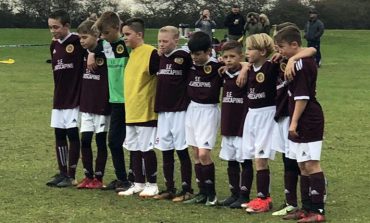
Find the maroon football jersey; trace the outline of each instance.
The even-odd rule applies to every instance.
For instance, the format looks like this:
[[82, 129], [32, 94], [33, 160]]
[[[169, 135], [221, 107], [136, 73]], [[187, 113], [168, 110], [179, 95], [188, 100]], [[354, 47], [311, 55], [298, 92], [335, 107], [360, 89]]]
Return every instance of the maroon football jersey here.
[[189, 103], [189, 98], [186, 93], [187, 85], [187, 75], [188, 71], [192, 65], [192, 61], [191, 57], [189, 53], [181, 49], [176, 49], [168, 55], [161, 55], [160, 60], [159, 69], [157, 73], [157, 77], [158, 79], [156, 93], [155, 112], [166, 112], [185, 111]]
[[212, 58], [203, 66], [198, 66], [193, 64], [189, 71], [188, 76], [188, 82], [187, 91], [188, 95], [192, 101], [203, 104], [214, 104], [219, 103], [220, 89], [222, 85], [222, 79], [218, 73], [218, 69], [222, 66], [216, 59]]
[[247, 110], [247, 102], [246, 98], [247, 92], [246, 87], [241, 88], [236, 85], [236, 81], [238, 74], [239, 76], [239, 71], [232, 73], [226, 72], [223, 76], [223, 90], [222, 94], [221, 117], [221, 134], [224, 136], [242, 136], [243, 132], [244, 121], [246, 116]]
[[296, 73], [295, 77], [288, 87], [289, 103], [289, 113], [291, 118], [295, 108], [295, 104], [296, 100], [308, 100], [307, 105], [298, 122], [297, 131], [299, 137], [295, 138], [289, 136], [289, 139], [294, 142], [301, 143], [305, 143], [319, 141], [323, 139], [324, 123], [324, 118], [322, 109], [320, 105], [316, 99], [316, 91], [317, 69], [316, 64], [313, 58], [306, 58], [297, 61], [295, 65]]
[[284, 59], [280, 61], [279, 75], [277, 79], [276, 88], [276, 100], [275, 98], [276, 104], [276, 111], [274, 119], [278, 121], [280, 117], [285, 117], [289, 116], [288, 107], [288, 93], [287, 95], [289, 81], [285, 79], [284, 74], [287, 61], [288, 60]]
[[107, 64], [105, 56], [103, 53], [97, 54], [95, 56], [95, 60], [97, 67], [94, 71], [87, 68], [87, 51], [84, 58], [84, 70], [82, 82], [80, 102], [80, 111], [90, 113], [101, 115], [109, 115], [110, 113], [109, 99], [108, 76]]
[[70, 33], [64, 40], [57, 40], [52, 42], [50, 46], [50, 50], [52, 59], [52, 66], [54, 77], [54, 90], [53, 109], [71, 109], [79, 106], [80, 93], [83, 70], [83, 61], [84, 49], [81, 47], [78, 35]]
[[270, 61], [266, 61], [261, 67], [257, 69], [253, 67], [248, 71], [247, 89], [248, 105], [251, 108], [260, 108], [270, 106], [275, 106], [276, 88], [276, 81], [279, 73], [278, 68], [279, 70], [279, 65]]

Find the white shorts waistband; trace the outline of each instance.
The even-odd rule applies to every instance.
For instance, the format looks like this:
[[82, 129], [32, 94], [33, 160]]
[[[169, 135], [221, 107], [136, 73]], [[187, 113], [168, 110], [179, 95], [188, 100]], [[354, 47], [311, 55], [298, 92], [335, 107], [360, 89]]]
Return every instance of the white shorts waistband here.
[[272, 111], [276, 111], [276, 106], [266, 106], [268, 107], [254, 108], [249, 108], [248, 111], [251, 112], [256, 113], [254, 112], [259, 112]]
[[219, 105], [217, 104], [205, 104], [199, 103], [192, 101], [191, 101], [189, 105], [189, 107], [195, 108], [196, 107], [216, 107]]

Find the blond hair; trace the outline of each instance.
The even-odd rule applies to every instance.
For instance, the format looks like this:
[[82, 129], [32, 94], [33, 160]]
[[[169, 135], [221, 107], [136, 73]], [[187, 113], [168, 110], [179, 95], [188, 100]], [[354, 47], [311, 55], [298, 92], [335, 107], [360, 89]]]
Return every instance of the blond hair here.
[[177, 27], [173, 26], [165, 26], [159, 29], [159, 33], [169, 33], [173, 34], [174, 38], [177, 39], [179, 38], [179, 31]]
[[264, 33], [259, 33], [261, 34], [255, 34], [248, 37], [247, 36], [246, 43], [247, 49], [252, 49], [261, 51], [265, 50], [266, 52], [266, 57], [268, 57], [273, 51], [274, 53], [274, 42], [272, 38], [268, 35]]

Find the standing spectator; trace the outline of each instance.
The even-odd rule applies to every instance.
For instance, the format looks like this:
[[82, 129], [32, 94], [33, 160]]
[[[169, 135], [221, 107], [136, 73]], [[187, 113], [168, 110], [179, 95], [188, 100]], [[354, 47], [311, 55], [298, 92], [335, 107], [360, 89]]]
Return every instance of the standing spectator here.
[[259, 14], [254, 12], [249, 12], [247, 15], [247, 21], [244, 27], [244, 35], [249, 36], [251, 35], [260, 33], [262, 28], [259, 19]]
[[210, 16], [210, 12], [208, 9], [204, 9], [200, 14], [200, 18], [195, 22], [195, 28], [196, 28], [206, 33], [212, 38], [214, 29], [216, 28], [216, 24], [214, 20], [212, 20]]
[[318, 13], [315, 9], [311, 9], [309, 12], [309, 19], [306, 24], [304, 31], [305, 32], [304, 37], [307, 41], [307, 46], [310, 47], [314, 47], [317, 51], [315, 58], [316, 63], [319, 68], [321, 64], [320, 39], [324, 32], [324, 25], [321, 20], [318, 19]]
[[240, 14], [240, 7], [237, 5], [233, 5], [231, 9], [231, 13], [228, 14], [225, 20], [224, 25], [224, 26], [228, 28], [228, 38], [231, 40], [238, 40], [241, 36], [242, 38], [245, 23], [246, 23], [244, 16]]
[[259, 32], [264, 33], [265, 33], [269, 35], [270, 35], [270, 32], [271, 28], [269, 19], [268, 19], [267, 15], [266, 15], [262, 13], [262, 14], [259, 15], [259, 20], [261, 24], [261, 31]]

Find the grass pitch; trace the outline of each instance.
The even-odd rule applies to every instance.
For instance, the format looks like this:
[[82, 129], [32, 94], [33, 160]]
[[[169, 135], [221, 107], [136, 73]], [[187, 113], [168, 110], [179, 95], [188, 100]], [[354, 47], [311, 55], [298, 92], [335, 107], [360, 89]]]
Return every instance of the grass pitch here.
[[[56, 171], [53, 129], [49, 127], [52, 104], [53, 82], [50, 64], [44, 62], [50, 57], [48, 45], [38, 47], [0, 48], [0, 60], [11, 58], [16, 61], [13, 65], [0, 64], [0, 210], [1, 222], [161, 222], [165, 223], [190, 222], [285, 222], [279, 218], [271, 216], [271, 212], [257, 215], [249, 215], [243, 210], [232, 210], [225, 208], [210, 208], [199, 205], [174, 204], [168, 201], [140, 200], [137, 196], [122, 198], [112, 192], [87, 190], [49, 188], [44, 184]], [[368, 39], [370, 31], [359, 31], [327, 30], [322, 41], [323, 66], [319, 70], [317, 96], [323, 107], [326, 121], [324, 147], [322, 155], [322, 166], [329, 181], [328, 201], [326, 207], [328, 222], [370, 222], [369, 200], [370, 172], [369, 166], [370, 108], [369, 98], [370, 92], [370, 43]], [[9, 44], [48, 44], [50, 40], [49, 30], [29, 29], [0, 29], [0, 45]], [[281, 158], [279, 154], [271, 164], [272, 194], [275, 210], [283, 201], [283, 178]], [[229, 195], [226, 171], [227, 163], [219, 160], [217, 156], [220, 149], [219, 145], [213, 152], [216, 168], [216, 188], [220, 199]], [[111, 160], [109, 156], [106, 170], [105, 183], [114, 179]], [[156, 30], [148, 30], [146, 42], [155, 43]], [[163, 188], [160, 152], [158, 154], [159, 166], [159, 185]], [[83, 179], [82, 162], [78, 167], [78, 179]], [[256, 194], [253, 188], [252, 197]], [[177, 171], [176, 176], [178, 181], [179, 175]], [[219, 37], [224, 33], [218, 32]]]

